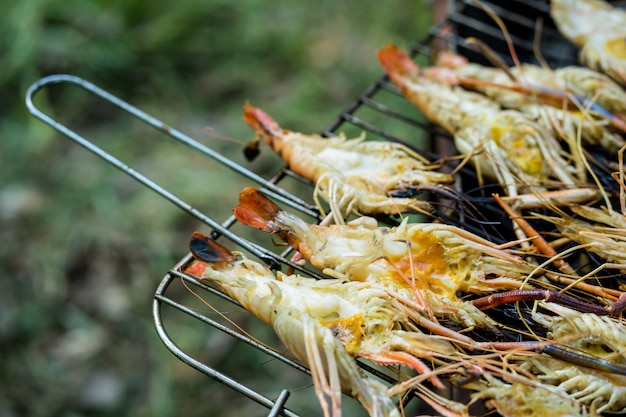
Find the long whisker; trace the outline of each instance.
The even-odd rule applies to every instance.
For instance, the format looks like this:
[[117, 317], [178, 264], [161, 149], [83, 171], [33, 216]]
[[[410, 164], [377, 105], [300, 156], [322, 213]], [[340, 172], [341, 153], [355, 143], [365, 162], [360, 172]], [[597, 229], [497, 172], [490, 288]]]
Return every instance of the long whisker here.
[[[258, 339], [248, 332], [225, 314], [214, 307], [199, 294], [191, 288], [183, 277], [181, 275], [180, 279], [182, 284], [188, 292], [192, 294], [196, 298], [203, 304], [220, 317], [226, 321], [236, 329], [242, 334], [247, 337], [251, 340], [269, 350], [273, 351], [277, 353], [282, 353]], [[180, 272], [183, 273], [182, 269]]]

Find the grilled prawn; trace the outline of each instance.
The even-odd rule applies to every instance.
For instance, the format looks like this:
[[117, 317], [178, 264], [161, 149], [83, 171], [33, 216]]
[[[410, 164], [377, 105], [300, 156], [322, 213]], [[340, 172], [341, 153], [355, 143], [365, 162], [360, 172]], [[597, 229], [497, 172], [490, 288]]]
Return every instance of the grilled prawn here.
[[562, 390], [557, 387], [518, 378], [511, 383], [504, 382], [493, 378], [487, 378], [488, 383], [481, 381], [474, 384], [477, 392], [472, 395], [473, 400], [488, 399], [487, 404], [496, 409], [504, 417], [543, 417], [547, 416], [556, 417], [600, 417], [597, 413], [589, 409], [575, 399], [563, 394]]
[[590, 313], [581, 313], [562, 306], [553, 305], [549, 308], [556, 315], [535, 314], [533, 319], [550, 329], [549, 338], [559, 340], [573, 352], [586, 354], [598, 359], [599, 365], [594, 369], [576, 366], [564, 361], [548, 360], [544, 357], [533, 358], [522, 366], [526, 370], [536, 375], [542, 380], [567, 392], [574, 398], [600, 412], [619, 413], [626, 412], [626, 326], [623, 321]]
[[[626, 270], [626, 218], [622, 214], [607, 208], [597, 208], [585, 206], [572, 206], [571, 210], [581, 218], [571, 218], [547, 216], [536, 213], [532, 214], [536, 217], [554, 223], [560, 230], [562, 235], [577, 243], [590, 252], [598, 255], [606, 261], [600, 268], [606, 267], [621, 270]], [[615, 316], [626, 311], [626, 292], [616, 291], [614, 295], [613, 303], [606, 307], [608, 314]]]
[[582, 404], [585, 404], [599, 413], [626, 413], [626, 377], [582, 367], [575, 366], [563, 361], [558, 361], [544, 357], [538, 357], [530, 360], [522, 365], [523, 369], [535, 375], [544, 383], [554, 386]]
[[590, 67], [606, 74], [622, 85], [626, 85], [626, 11], [614, 7], [602, 0], [551, 0], [551, 15], [558, 29], [564, 37], [581, 49], [580, 60]]
[[[626, 115], [626, 93], [621, 86], [605, 75], [589, 68], [580, 66], [568, 66], [552, 69], [548, 69], [532, 64], [524, 63], [516, 67], [508, 68], [487, 67], [476, 63], [471, 63], [464, 57], [449, 51], [441, 51], [436, 57], [435, 63], [437, 67], [432, 70], [424, 69], [430, 76], [437, 77], [437, 72], [442, 70], [449, 80], [470, 88], [483, 86], [487, 87], [491, 86], [498, 90], [494, 95], [502, 94], [500, 102], [507, 107], [515, 108], [520, 103], [540, 101], [544, 103], [561, 107], [568, 93], [575, 95], [570, 99], [578, 99], [582, 105], [598, 104], [598, 112], [603, 110], [612, 114], [621, 115]], [[444, 68], [455, 70], [451, 72], [445, 72]]]
[[626, 141], [610, 126], [611, 124], [622, 130], [626, 128], [626, 123], [616, 115], [626, 114], [626, 93], [620, 86], [604, 75], [585, 67], [571, 66], [548, 70], [536, 65], [527, 64], [505, 69], [488, 67], [468, 62], [466, 58], [444, 50], [436, 59], [437, 66], [424, 70], [436, 77], [443, 73], [448, 81], [480, 92], [495, 100], [504, 107], [522, 111], [537, 119], [556, 136], [562, 137], [570, 144], [570, 151], [575, 148], [575, 140], [580, 132], [584, 144], [597, 144], [612, 152], [616, 152]]
[[[587, 185], [576, 176], [569, 163], [562, 156], [563, 150], [553, 136], [543, 127], [524, 114], [514, 110], [502, 110], [499, 104], [481, 94], [468, 91], [445, 80], [434, 80], [427, 76], [408, 55], [393, 45], [389, 45], [379, 52], [379, 59], [383, 67], [402, 93], [432, 121], [443, 127], [454, 136], [455, 143], [460, 153], [473, 155], [472, 160], [477, 169], [485, 175], [498, 180], [510, 197], [519, 196], [518, 187], [522, 192], [531, 194], [549, 189], [554, 180], [559, 181], [560, 187], [571, 188]], [[598, 194], [594, 189], [582, 188], [582, 199], [590, 199]], [[581, 194], [572, 195], [577, 199], [581, 199]]]
[[[436, 339], [414, 331], [404, 331], [402, 325], [407, 319], [404, 313], [405, 309], [380, 284], [369, 282], [345, 282], [337, 280], [319, 280], [280, 273], [276, 276], [267, 268], [237, 253], [233, 253], [197, 232], [191, 238], [190, 247], [195, 258], [206, 265], [201, 279], [212, 281], [249, 311], [271, 326], [288, 349], [311, 369], [317, 394], [327, 415], [327, 408], [323, 400], [325, 395], [331, 399], [333, 417], [341, 414], [341, 390], [358, 399], [371, 416], [388, 416], [399, 417], [399, 412], [389, 397], [385, 386], [364, 376], [353, 357], [363, 357], [382, 364], [402, 364], [422, 372], [431, 372], [417, 356], [426, 357], [436, 362], [438, 357], [451, 357], [456, 351], [447, 341]], [[444, 388], [436, 376], [431, 376], [431, 380], [438, 388]]]
[[233, 210], [236, 218], [243, 223], [275, 234], [299, 251], [312, 265], [337, 278], [352, 281], [382, 283], [387, 289], [421, 305], [422, 311], [432, 310], [469, 327], [495, 324], [471, 303], [460, 300], [457, 296], [457, 292], [487, 293], [502, 289], [519, 289], [523, 279], [533, 268], [518, 257], [498, 249], [492, 244], [457, 227], [434, 223], [409, 224], [405, 219], [399, 226], [392, 228], [378, 227], [376, 220], [368, 217], [359, 218], [347, 224], [322, 226], [309, 224], [298, 217], [281, 209], [253, 188], [247, 188], [240, 194], [238, 206]]
[[346, 216], [353, 214], [361, 215], [394, 214], [410, 211], [428, 212], [431, 208], [427, 202], [411, 197], [404, 197], [408, 193], [415, 193], [421, 189], [433, 189], [439, 184], [453, 183], [453, 177], [437, 171], [416, 153], [402, 145], [389, 142], [375, 141], [364, 141], [364, 136], [354, 139], [346, 139], [343, 134], [338, 137], [324, 138], [318, 135], [307, 135], [283, 129], [269, 116], [261, 110], [246, 103], [244, 107], [244, 120], [253, 128], [257, 135], [271, 147], [288, 165], [290, 169], [299, 175], [316, 183], [314, 197], [320, 208], [319, 197], [328, 202], [337, 222], [343, 222], [342, 214]]
[[[576, 299], [567, 294], [554, 292], [541, 288], [520, 289], [535, 266], [477, 236], [453, 226], [431, 223], [409, 224], [406, 220], [394, 228], [378, 227], [376, 220], [364, 216], [345, 225], [313, 225], [282, 209], [255, 189], [248, 187], [239, 195], [239, 204], [233, 210], [236, 218], [242, 223], [274, 234], [294, 248], [313, 265], [329, 275], [343, 280], [376, 282], [382, 284], [393, 293], [415, 302], [417, 307], [424, 312], [429, 306], [445, 315], [451, 314], [440, 305], [454, 306], [456, 320], [469, 325], [489, 323], [485, 315], [475, 308], [488, 309], [509, 302], [529, 300], [552, 302], [597, 315], [620, 315], [621, 302], [626, 302], [626, 298], [611, 307], [605, 307]], [[460, 301], [457, 297], [458, 292], [478, 294], [488, 294], [469, 303]]]

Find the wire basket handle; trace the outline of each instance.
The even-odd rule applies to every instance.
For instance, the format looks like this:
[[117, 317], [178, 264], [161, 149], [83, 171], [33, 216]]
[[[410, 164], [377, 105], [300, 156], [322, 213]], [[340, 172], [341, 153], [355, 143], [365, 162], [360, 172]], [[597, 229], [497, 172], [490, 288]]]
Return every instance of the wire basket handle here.
[[[166, 189], [50, 116], [37, 108], [32, 98], [47, 85], [64, 83], [76, 85], [98, 96], [165, 134], [185, 144], [195, 150], [221, 163], [263, 186], [268, 194], [303, 211], [302, 204], [296, 198], [273, 183], [259, 176], [157, 119], [91, 83], [77, 76], [61, 74], [44, 77], [30, 86], [26, 94], [26, 105], [30, 113], [64, 135], [166, 199], [212, 228], [218, 233], [240, 245], [271, 265], [277, 262], [292, 264], [292, 262], [246, 240], [228, 230], [231, 220], [221, 224], [193, 207]], [[224, 374], [200, 362], [183, 351], [170, 337], [166, 330], [161, 315], [164, 304], [185, 312], [199, 319], [209, 320], [176, 303], [163, 294], [172, 280], [181, 274], [177, 269], [190, 260], [191, 255], [187, 255], [181, 262], [166, 275], [156, 291], [153, 306], [153, 317], [157, 332], [164, 344], [175, 356], [186, 364], [230, 387], [269, 409], [268, 417], [283, 415], [289, 417], [299, 416], [283, 406], [290, 395], [289, 390], [283, 390], [275, 401], [236, 381]], [[308, 370], [299, 364], [279, 356], [281, 360], [286, 361], [292, 366], [306, 373]], [[294, 268], [301, 269], [299, 265], [293, 264]], [[209, 323], [216, 328], [218, 324]], [[263, 346], [256, 347], [263, 350]]]
[[[241, 246], [271, 265], [276, 263], [276, 255], [264, 248], [246, 240], [229, 231], [228, 226], [235, 220], [232, 218], [221, 224], [198, 210], [174, 194], [112, 155], [42, 111], [34, 104], [33, 99], [36, 94], [50, 84], [69, 84], [78, 86], [114, 105], [150, 126], [197, 151], [205, 155], [261, 185], [264, 192], [288, 205], [315, 217], [319, 216], [318, 212], [311, 208], [309, 204], [303, 201], [271, 182], [227, 158], [221, 154], [123, 100], [88, 81], [74, 75], [62, 74], [57, 74], [44, 77], [30, 86], [26, 94], [26, 106], [31, 114], [78, 144], [128, 175], [213, 229], [215, 236], [223, 235], [232, 241]], [[292, 263], [285, 259], [277, 259], [283, 262]], [[293, 264], [296, 269], [300, 269], [297, 265]]]

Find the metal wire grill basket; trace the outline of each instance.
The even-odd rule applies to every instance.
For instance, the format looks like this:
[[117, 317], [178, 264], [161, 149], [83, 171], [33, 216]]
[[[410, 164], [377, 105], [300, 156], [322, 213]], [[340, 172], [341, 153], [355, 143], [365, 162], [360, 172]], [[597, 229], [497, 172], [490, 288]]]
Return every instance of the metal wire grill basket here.
[[[246, 332], [223, 320], [203, 305], [189, 306], [189, 288], [220, 309], [237, 310], [238, 304], [219, 291], [181, 272], [191, 259], [189, 254], [170, 269], [163, 278], [154, 295], [153, 316], [157, 332], [168, 349], [183, 362], [266, 408], [269, 416], [282, 415], [292, 417], [301, 415], [298, 409], [300, 400], [286, 401], [306, 386], [309, 370], [286, 354], [281, 346], [265, 346], [273, 341], [260, 342], [250, 334], [259, 323], [245, 319]], [[249, 185], [254, 185], [274, 200], [317, 221], [322, 219], [313, 203], [304, 196], [312, 194], [313, 186], [285, 168], [272, 178], [265, 178], [223, 156], [219, 153], [89, 82], [71, 75], [53, 75], [39, 80], [28, 90], [26, 101], [32, 114], [63, 134], [176, 205], [211, 229], [213, 237], [233, 249], [245, 252], [276, 269], [290, 267], [304, 274], [317, 275], [288, 260], [288, 252], [279, 253], [267, 238], [251, 241], [235, 231], [236, 221], [229, 213], [203, 213], [161, 186], [38, 109], [33, 102], [34, 95], [51, 84], [64, 83], [77, 85], [109, 102], [186, 146], [235, 172]], [[386, 77], [381, 77], [349, 105], [322, 133], [329, 136], [346, 129], [364, 130], [371, 137], [405, 144], [433, 161], [452, 151], [450, 137], [427, 123], [415, 109], [407, 104]], [[197, 321], [199, 330], [229, 338], [263, 354], [273, 367], [280, 367], [280, 374], [293, 373], [292, 384], [279, 391], [241, 380], [241, 376], [230, 376], [221, 371], [219, 364], [209, 363], [210, 353], [192, 351], [179, 345], [175, 337], [176, 323], [181, 320]], [[467, 37], [482, 39], [512, 64], [501, 31], [479, 6], [470, 1], [453, 2], [444, 19], [430, 28], [426, 37], [415, 44], [411, 51], [418, 61], [427, 62], [437, 48], [444, 47], [455, 50], [476, 62], [485, 63], [485, 59], [464, 41]], [[536, 62], [533, 40], [538, 19], [543, 20], [540, 49], [542, 55], [552, 68], [576, 63], [576, 51], [565, 43], [551, 23], [548, 1], [532, 1], [506, 1], [484, 2], [503, 19], [509, 30], [521, 62]], [[441, 202], [437, 212], [442, 219], [469, 229], [497, 242], [506, 240], [509, 232], [497, 222], [506, 217], [490, 203], [482, 202], [481, 197], [487, 190], [477, 191], [474, 172], [463, 170], [459, 173], [458, 190], [472, 200], [492, 223], [475, 222], [460, 210], [450, 211], [446, 202]], [[362, 362], [363, 369], [381, 380], [394, 381], [393, 371]], [[306, 395], [313, 397], [312, 388], [306, 388]], [[409, 408], [412, 398], [407, 398], [404, 406]], [[292, 189], [306, 190], [297, 195]], [[449, 161], [448, 168], [453, 169], [454, 163]], [[419, 144], [417, 137], [425, 139]]]

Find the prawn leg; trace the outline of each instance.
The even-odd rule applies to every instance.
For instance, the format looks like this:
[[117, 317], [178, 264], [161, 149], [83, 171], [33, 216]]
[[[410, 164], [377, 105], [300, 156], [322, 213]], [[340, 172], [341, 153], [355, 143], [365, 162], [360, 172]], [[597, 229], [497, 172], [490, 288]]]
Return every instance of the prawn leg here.
[[567, 274], [574, 275], [574, 270], [566, 261], [557, 258], [558, 254], [538, 232], [497, 194], [491, 195], [494, 199], [517, 225], [521, 228], [528, 237], [532, 238], [535, 245], [543, 254], [553, 259], [553, 264]]
[[526, 194], [502, 197], [505, 202], [513, 202], [514, 207], [519, 209], [534, 208], [542, 208], [548, 206], [564, 206], [575, 203], [590, 201], [600, 196], [599, 190], [587, 187], [585, 188], [576, 188], [563, 190], [547, 191], [530, 194]]

